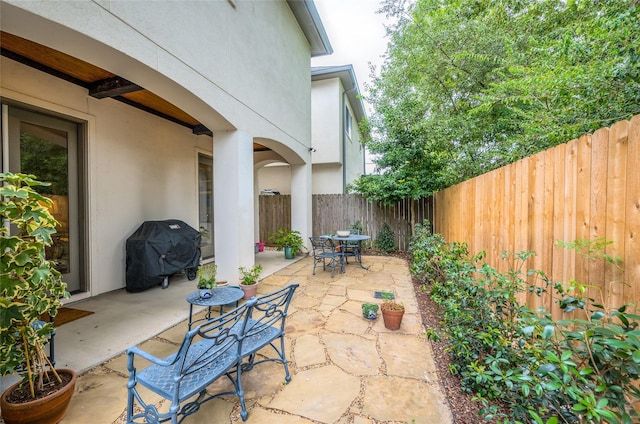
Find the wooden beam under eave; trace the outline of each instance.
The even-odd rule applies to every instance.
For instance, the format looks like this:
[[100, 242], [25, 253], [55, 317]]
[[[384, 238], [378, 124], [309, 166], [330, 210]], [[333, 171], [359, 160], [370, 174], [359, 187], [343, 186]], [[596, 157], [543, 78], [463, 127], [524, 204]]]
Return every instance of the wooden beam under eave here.
[[89, 87], [89, 95], [97, 99], [110, 98], [133, 92], [144, 90], [143, 88], [123, 78], [117, 76], [115, 77], [109, 78], [94, 82]]

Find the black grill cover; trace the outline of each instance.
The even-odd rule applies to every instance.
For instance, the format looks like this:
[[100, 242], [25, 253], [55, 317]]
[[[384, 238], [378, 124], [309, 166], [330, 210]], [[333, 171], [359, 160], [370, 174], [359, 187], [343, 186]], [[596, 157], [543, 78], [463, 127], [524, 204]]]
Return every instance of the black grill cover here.
[[200, 242], [201, 236], [199, 232], [180, 220], [166, 220], [162, 221], [146, 221], [126, 240], [126, 291], [137, 292], [161, 284], [165, 278], [184, 269], [193, 271], [198, 269], [200, 258]]

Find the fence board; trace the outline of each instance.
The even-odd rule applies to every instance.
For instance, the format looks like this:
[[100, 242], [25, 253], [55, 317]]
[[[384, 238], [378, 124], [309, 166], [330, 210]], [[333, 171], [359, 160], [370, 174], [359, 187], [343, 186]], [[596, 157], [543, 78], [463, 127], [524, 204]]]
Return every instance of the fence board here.
[[[628, 128], [628, 121], [623, 121], [613, 125], [610, 131], [608, 165], [609, 169], [607, 182], [608, 190], [606, 236], [608, 240], [617, 240], [621, 242], [607, 246], [606, 251], [608, 255], [624, 257], [624, 219], [626, 196], [626, 163]], [[605, 266], [605, 283], [610, 284], [610, 292], [611, 306], [622, 304], [624, 294], [624, 287], [621, 283], [624, 279], [623, 271], [608, 262]]]
[[[591, 240], [606, 239], [607, 182], [608, 168], [608, 164], [609, 128], [604, 128], [595, 132], [592, 137], [592, 153], [591, 170], [590, 191], [591, 195], [590, 212], [590, 233], [588, 238]], [[589, 288], [589, 295], [594, 298], [604, 302], [603, 294], [607, 291], [604, 285], [605, 277], [603, 261], [593, 260], [589, 260], [589, 284], [597, 288]]]
[[[359, 221], [363, 228], [363, 233], [371, 236], [373, 242], [385, 223], [389, 225], [395, 236], [395, 245], [400, 250], [408, 250], [413, 227], [412, 222], [421, 223], [426, 219], [433, 223], [433, 198], [427, 198], [416, 200], [404, 200], [392, 206], [383, 205], [377, 202], [370, 202], [358, 195], [342, 194], [312, 195], [312, 206], [313, 234], [329, 234], [341, 229], [347, 229]], [[268, 235], [280, 228], [291, 228], [291, 200], [290, 195], [263, 195], [259, 197], [260, 213], [260, 240], [265, 242], [269, 245]]]
[[[589, 239], [591, 192], [590, 184], [592, 145], [592, 140], [590, 135], [584, 135], [577, 141], [577, 181], [582, 181], [585, 183], [577, 184], [576, 189], [576, 239]], [[576, 255], [575, 260], [575, 280], [585, 284], [589, 283], [589, 259], [581, 255]]]
[[[553, 281], [567, 281], [575, 279], [581, 283], [595, 285], [599, 289], [588, 294], [604, 291], [606, 305], [620, 305], [627, 302], [638, 304], [640, 300], [640, 171], [640, 114], [631, 120], [617, 123], [609, 129], [605, 128], [519, 161], [434, 194], [434, 230], [450, 241], [468, 241], [472, 254], [485, 249], [487, 262], [502, 271], [504, 266], [499, 255], [504, 250], [514, 251], [535, 250], [536, 256], [525, 266], [543, 270]], [[620, 255], [625, 262], [622, 270], [606, 265], [601, 261], [584, 259], [573, 251], [553, 246], [556, 240], [573, 241], [580, 238], [592, 240], [605, 238], [613, 243], [605, 252], [611, 255]], [[561, 312], [548, 296], [542, 299], [527, 298], [532, 307], [543, 303], [557, 318]], [[625, 281], [627, 285], [615, 284], [609, 298], [608, 281]]]
[[[554, 162], [553, 179], [554, 192], [553, 197], [553, 241], [562, 240], [564, 236], [564, 227], [565, 205], [564, 197], [565, 187], [565, 172], [564, 161], [566, 158], [566, 145], [562, 144], [552, 149]], [[567, 251], [553, 243], [552, 252], [553, 255], [551, 267], [551, 276], [553, 276], [559, 281], [567, 281], [564, 279], [565, 271], [564, 265], [567, 255]], [[554, 303], [550, 309], [555, 316], [559, 315], [560, 311], [559, 305]]]
[[625, 218], [626, 222], [625, 235], [625, 281], [631, 285], [626, 292], [625, 300], [634, 301], [640, 299], [640, 173], [638, 169], [640, 164], [640, 120], [640, 114], [630, 121], [629, 130], [629, 143], [627, 153], [628, 157], [627, 164], [627, 170], [626, 211]]

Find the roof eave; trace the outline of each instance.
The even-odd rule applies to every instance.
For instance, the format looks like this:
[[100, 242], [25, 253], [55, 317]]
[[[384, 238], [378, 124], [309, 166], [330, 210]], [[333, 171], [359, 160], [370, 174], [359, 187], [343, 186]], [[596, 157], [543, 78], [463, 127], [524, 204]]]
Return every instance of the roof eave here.
[[313, 0], [286, 0], [290, 8], [301, 28], [311, 47], [311, 57], [329, 55], [333, 53], [333, 49], [314, 3]]
[[312, 81], [316, 81], [334, 78], [339, 78], [344, 88], [354, 113], [357, 122], [359, 122], [366, 118], [366, 114], [360, 93], [359, 88], [354, 69], [352, 65], [344, 65], [340, 66], [334, 66], [312, 67], [311, 72]]

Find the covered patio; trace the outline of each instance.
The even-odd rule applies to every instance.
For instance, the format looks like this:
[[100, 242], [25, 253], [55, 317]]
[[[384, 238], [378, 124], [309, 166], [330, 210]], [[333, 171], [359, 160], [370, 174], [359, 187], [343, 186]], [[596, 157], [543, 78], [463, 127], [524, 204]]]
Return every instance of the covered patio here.
[[[267, 251], [256, 254], [256, 261], [265, 267], [257, 295], [269, 292], [293, 282], [301, 283], [292, 301], [287, 320], [287, 354], [293, 379], [285, 386], [282, 365], [267, 362], [242, 375], [249, 415], [247, 422], [262, 423], [364, 423], [381, 422], [452, 423], [451, 413], [441, 391], [429, 343], [425, 338], [407, 264], [401, 259], [383, 256], [364, 256], [363, 260], [370, 270], [347, 264], [346, 272], [331, 278], [331, 272], [319, 270], [312, 276], [313, 258], [300, 256], [294, 261], [284, 260], [282, 252]], [[124, 423], [127, 375], [125, 349], [137, 344], [150, 353], [162, 357], [176, 350], [186, 330], [189, 307], [184, 297], [195, 289], [195, 283], [177, 275], [171, 281], [168, 289], [155, 288], [141, 293], [115, 292], [70, 305], [75, 308], [91, 310], [94, 314], [58, 327], [56, 339], [57, 367], [71, 367], [80, 373], [70, 407], [61, 423]], [[392, 332], [385, 328], [381, 317], [373, 321], [362, 319], [361, 303], [374, 300], [374, 291], [393, 289], [406, 310], [401, 329]], [[185, 423], [210, 422], [241, 423], [239, 403], [233, 396], [206, 403], [201, 410], [186, 419]], [[210, 391], [223, 391], [219, 385], [230, 384], [225, 380], [212, 385]]]

